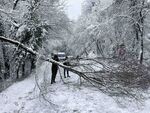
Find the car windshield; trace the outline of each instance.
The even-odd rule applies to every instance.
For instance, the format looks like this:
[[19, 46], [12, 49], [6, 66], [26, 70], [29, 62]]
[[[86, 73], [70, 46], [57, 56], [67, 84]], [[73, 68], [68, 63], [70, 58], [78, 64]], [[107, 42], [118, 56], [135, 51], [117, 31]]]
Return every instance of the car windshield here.
[[58, 54], [58, 57], [65, 57], [65, 54]]

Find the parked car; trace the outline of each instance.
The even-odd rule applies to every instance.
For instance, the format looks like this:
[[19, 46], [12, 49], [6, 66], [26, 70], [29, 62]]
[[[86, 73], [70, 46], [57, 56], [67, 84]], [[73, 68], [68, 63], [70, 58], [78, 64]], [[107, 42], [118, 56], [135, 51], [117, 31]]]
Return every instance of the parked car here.
[[66, 53], [64, 52], [60, 52], [56, 53], [51, 53], [51, 56], [53, 59], [54, 55], [57, 55], [60, 61], [67, 59], [66, 58]]
[[57, 53], [59, 60], [65, 60], [66, 59], [66, 55], [65, 52], [59, 52]]

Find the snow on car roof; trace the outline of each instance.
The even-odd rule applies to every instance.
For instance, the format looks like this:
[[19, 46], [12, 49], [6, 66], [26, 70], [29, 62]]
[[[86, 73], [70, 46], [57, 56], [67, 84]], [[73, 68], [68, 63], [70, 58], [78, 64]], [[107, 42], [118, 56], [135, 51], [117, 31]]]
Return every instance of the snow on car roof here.
[[58, 52], [58, 54], [65, 54], [65, 52]]

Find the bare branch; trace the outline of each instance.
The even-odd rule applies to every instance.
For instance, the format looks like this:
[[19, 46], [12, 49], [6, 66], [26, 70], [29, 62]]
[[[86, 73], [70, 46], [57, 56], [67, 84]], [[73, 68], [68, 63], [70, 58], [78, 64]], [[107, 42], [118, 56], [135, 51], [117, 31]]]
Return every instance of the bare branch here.
[[20, 0], [14, 0], [13, 11], [15, 9], [19, 1]]

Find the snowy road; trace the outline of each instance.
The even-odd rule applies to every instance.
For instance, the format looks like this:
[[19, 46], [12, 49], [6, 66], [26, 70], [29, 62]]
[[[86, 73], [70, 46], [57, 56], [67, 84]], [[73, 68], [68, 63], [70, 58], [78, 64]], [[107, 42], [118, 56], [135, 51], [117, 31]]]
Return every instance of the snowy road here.
[[[49, 90], [46, 96], [47, 99], [52, 100], [50, 101], [57, 105], [58, 106], [54, 109], [49, 105], [44, 104], [46, 103], [46, 102], [40, 98], [39, 92], [35, 86], [35, 81], [33, 76], [32, 76], [28, 78], [23, 81], [14, 83], [13, 85], [6, 90], [1, 93], [0, 94], [0, 113], [150, 113], [150, 100], [145, 101], [145, 106], [136, 106], [135, 104], [127, 103], [127, 105], [121, 106], [119, 106], [113, 98], [106, 95], [102, 93], [95, 88], [94, 88], [87, 86], [80, 86], [79, 83], [79, 78], [75, 74], [71, 73], [71, 78], [68, 78], [64, 80], [69, 84], [65, 84], [62, 82], [58, 72], [56, 83], [52, 85], [49, 82], [47, 83]], [[43, 63], [43, 64], [38, 70], [38, 77], [49, 76], [50, 74], [50, 65], [47, 63]]]

